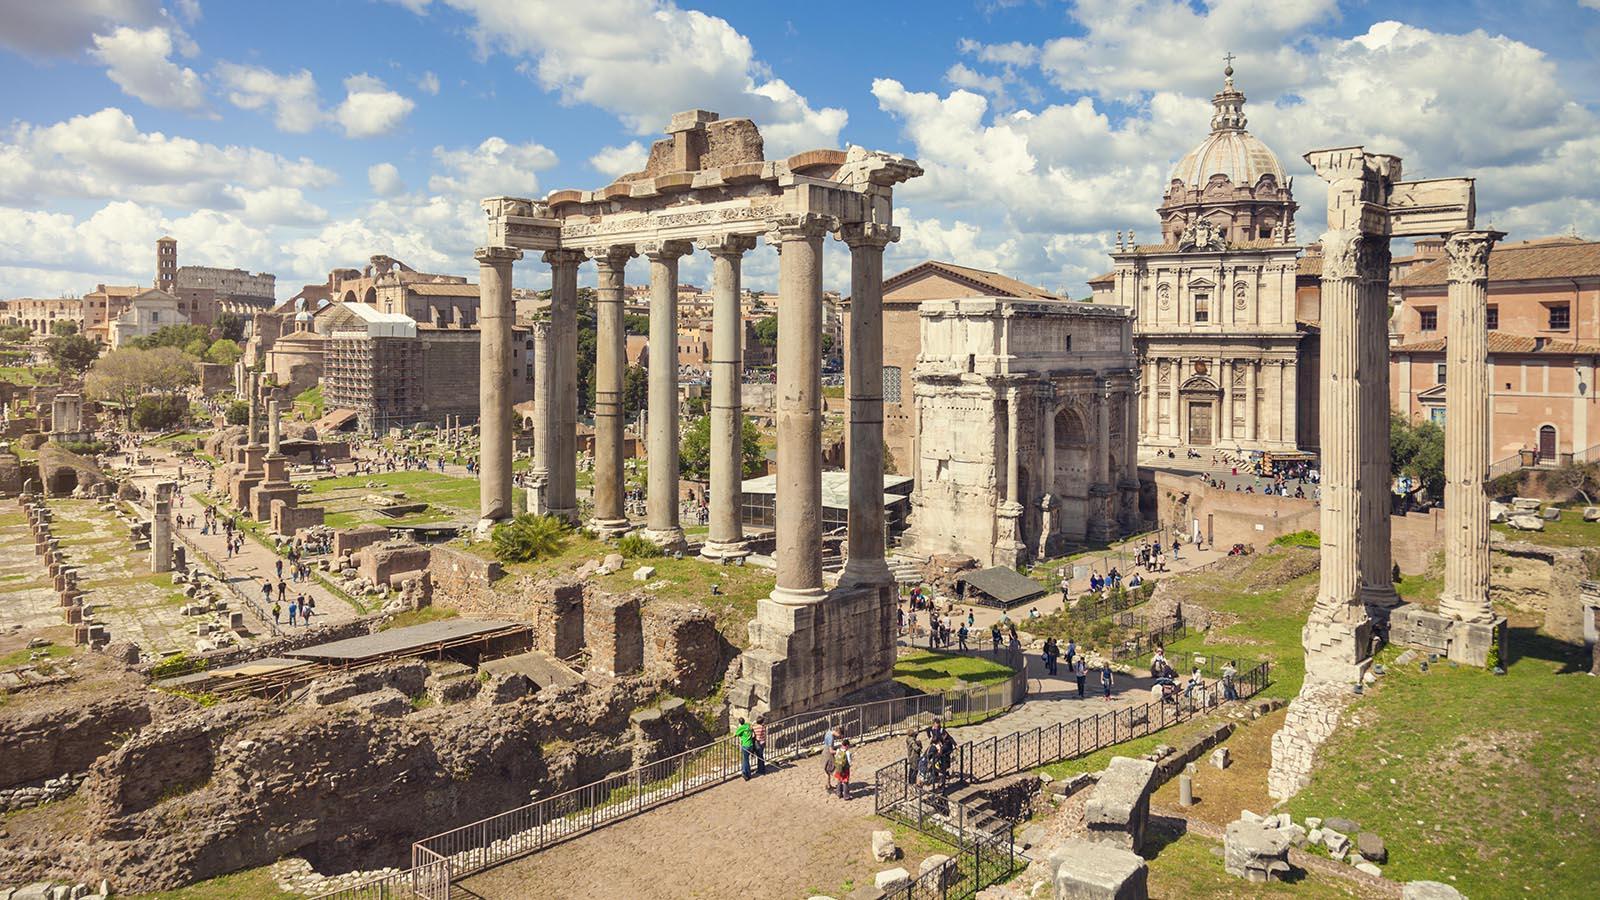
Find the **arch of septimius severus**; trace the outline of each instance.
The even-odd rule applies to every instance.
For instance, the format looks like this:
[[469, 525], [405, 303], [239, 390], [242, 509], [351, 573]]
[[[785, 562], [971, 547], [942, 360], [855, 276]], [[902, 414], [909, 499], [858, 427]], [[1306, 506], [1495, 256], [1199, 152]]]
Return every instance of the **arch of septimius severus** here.
[[[881, 296], [883, 248], [899, 236], [892, 219], [892, 186], [922, 173], [912, 160], [860, 149], [808, 151], [778, 162], [765, 160], [761, 136], [753, 123], [696, 110], [673, 115], [666, 139], [654, 143], [646, 169], [596, 191], [560, 190], [542, 200], [502, 197], [485, 200], [489, 239], [479, 251], [481, 299], [481, 526], [511, 517], [511, 405], [505, 382], [512, 357], [512, 267], [528, 251], [541, 251], [553, 274], [549, 317], [535, 326], [535, 436], [530, 507], [576, 523], [576, 301], [578, 265], [593, 258], [598, 268], [594, 528], [610, 535], [630, 529], [623, 505], [624, 268], [631, 257], [644, 256], [650, 268], [650, 346], [676, 347], [678, 262], [697, 246], [711, 253], [714, 263], [710, 527], [707, 556], [743, 554], [740, 526], [739, 280], [743, 256], [762, 237], [779, 252], [776, 585], [749, 626], [751, 640], [729, 694], [735, 714], [763, 711], [781, 715], [889, 678], [894, 658], [895, 598], [884, 550], [881, 378], [882, 357]], [[851, 366], [854, 373], [847, 450], [851, 463], [847, 563], [838, 588], [824, 590], [821, 545], [821, 372], [823, 239], [833, 233], [851, 253]], [[648, 488], [646, 536], [666, 548], [683, 547], [678, 491], [679, 432], [678, 375], [675, 353], [652, 353], [648, 373]]]

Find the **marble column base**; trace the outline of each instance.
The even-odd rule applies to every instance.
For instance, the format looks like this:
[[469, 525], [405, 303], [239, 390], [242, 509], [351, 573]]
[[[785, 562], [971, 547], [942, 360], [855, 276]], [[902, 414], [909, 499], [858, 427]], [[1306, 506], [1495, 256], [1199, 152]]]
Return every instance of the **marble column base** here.
[[839, 582], [840, 586], [880, 586], [895, 585], [895, 579], [884, 557], [864, 558], [847, 557], [845, 565], [841, 573]]
[[683, 530], [677, 526], [667, 529], [656, 529], [646, 528], [640, 532], [643, 537], [655, 544], [667, 553], [686, 549], [687, 544]]
[[702, 546], [700, 554], [705, 559], [716, 561], [747, 557], [750, 553], [748, 546], [742, 541], [720, 541], [708, 539]]
[[1371, 663], [1371, 646], [1372, 624], [1370, 620], [1363, 619], [1355, 623], [1309, 621], [1302, 630], [1302, 642], [1306, 656], [1306, 682], [1349, 685], [1360, 684]]
[[588, 527], [603, 538], [618, 537], [632, 530], [633, 526], [626, 518], [612, 519], [602, 519], [596, 518], [590, 520]]
[[1467, 622], [1450, 618], [1439, 613], [1411, 604], [1404, 604], [1393, 611], [1390, 620], [1389, 640], [1394, 643], [1438, 653], [1457, 663], [1483, 668], [1488, 667], [1491, 648], [1505, 646], [1507, 621], [1503, 616], [1486, 623]]

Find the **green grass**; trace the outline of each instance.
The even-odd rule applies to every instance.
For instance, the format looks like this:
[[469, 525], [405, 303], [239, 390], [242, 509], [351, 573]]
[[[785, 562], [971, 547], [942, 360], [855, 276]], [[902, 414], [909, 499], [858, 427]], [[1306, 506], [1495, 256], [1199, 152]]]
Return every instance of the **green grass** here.
[[1490, 527], [1508, 540], [1527, 542], [1548, 547], [1600, 547], [1600, 522], [1582, 522], [1583, 504], [1563, 507], [1562, 519], [1558, 521], [1546, 521], [1542, 532], [1531, 532], [1519, 531], [1506, 524], [1494, 524]]
[[[407, 525], [435, 524], [473, 518], [479, 506], [479, 482], [475, 479], [421, 471], [396, 472], [346, 476], [309, 482], [313, 502], [327, 507], [326, 524], [337, 530], [363, 524]], [[392, 491], [403, 491], [407, 498], [400, 503], [424, 502], [428, 507], [414, 514], [394, 519], [379, 513], [364, 498], [371, 493], [386, 494]], [[367, 488], [368, 481], [378, 486]]]
[[19, 385], [31, 386], [39, 383], [39, 375], [42, 374], [41, 370], [31, 366], [0, 365], [0, 381], [7, 381]]
[[1513, 629], [1510, 641], [1514, 659], [1505, 676], [1439, 662], [1424, 674], [1417, 663], [1395, 667], [1346, 712], [1344, 721], [1360, 720], [1359, 727], [1342, 726], [1320, 751], [1310, 785], [1288, 804], [1296, 817], [1344, 815], [1377, 832], [1385, 839], [1391, 857], [1384, 876], [1396, 881], [1443, 880], [1470, 896], [1574, 897], [1592, 895], [1600, 877], [1600, 791], [1594, 776], [1600, 769], [1600, 750], [1593, 738], [1600, 730], [1600, 695], [1593, 680], [1577, 671], [1576, 649], [1525, 629]]
[[293, 403], [296, 411], [304, 412], [309, 419], [313, 420], [320, 419], [324, 410], [324, 403], [321, 385], [319, 384], [304, 391], [295, 397]]
[[175, 890], [129, 895], [130, 900], [233, 900], [247, 896], [253, 900], [299, 900], [301, 895], [283, 891], [273, 878], [269, 867], [264, 866], [214, 878]]
[[896, 660], [893, 677], [895, 681], [926, 693], [934, 693], [973, 685], [1001, 683], [1010, 678], [1015, 671], [1011, 668], [981, 657], [925, 651], [905, 655]]
[[384, 630], [394, 628], [401, 628], [445, 619], [454, 618], [459, 615], [458, 611], [431, 606], [419, 608], [396, 614], [386, 625], [379, 629]]
[[0, 655], [0, 668], [7, 668], [24, 665], [29, 663], [33, 654], [42, 650], [50, 660], [68, 656], [73, 653], [73, 648], [51, 644], [45, 647], [32, 649], [23, 648], [4, 655]]
[[1302, 530], [1277, 536], [1270, 542], [1270, 546], [1299, 547], [1320, 549], [1320, 536], [1318, 532], [1310, 530]]
[[1438, 599], [1443, 589], [1443, 551], [1432, 559], [1426, 572], [1414, 574], [1402, 574], [1402, 578], [1395, 585], [1397, 594], [1405, 601], [1416, 603], [1429, 608], [1436, 608]]
[[1151, 828], [1142, 854], [1149, 864], [1148, 882], [1151, 896], [1193, 898], [1197, 900], [1221, 900], [1225, 898], [1292, 897], [1301, 900], [1332, 900], [1336, 898], [1356, 898], [1382, 895], [1364, 892], [1356, 881], [1313, 872], [1303, 873], [1293, 881], [1264, 884], [1251, 884], [1225, 872], [1219, 842], [1191, 832], [1175, 838], [1169, 831]]

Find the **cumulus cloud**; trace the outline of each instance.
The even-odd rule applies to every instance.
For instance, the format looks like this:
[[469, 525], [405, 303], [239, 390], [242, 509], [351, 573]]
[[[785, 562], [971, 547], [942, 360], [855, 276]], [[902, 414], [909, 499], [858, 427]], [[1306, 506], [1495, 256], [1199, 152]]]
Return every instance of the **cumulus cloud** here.
[[638, 141], [634, 141], [622, 146], [606, 146], [587, 160], [593, 168], [610, 178], [614, 179], [643, 169], [648, 159], [648, 148]]
[[416, 81], [419, 90], [431, 96], [437, 96], [440, 90], [440, 82], [436, 74], [431, 71], [425, 71]]
[[[108, 35], [94, 35], [92, 55], [107, 68], [107, 76], [129, 95], [156, 107], [196, 112], [206, 108], [205, 92], [200, 76], [192, 69], [175, 64], [171, 58], [174, 48], [173, 35], [165, 28], [157, 27], [141, 30], [123, 25]], [[186, 42], [186, 55], [194, 55], [194, 47]]]
[[202, 10], [199, 0], [176, 0], [174, 7], [179, 17], [187, 23], [192, 24], [200, 20], [202, 16]]
[[326, 116], [319, 104], [316, 82], [311, 72], [305, 69], [293, 74], [279, 74], [262, 67], [222, 62], [214, 70], [227, 92], [228, 100], [239, 108], [250, 110], [272, 109], [276, 127], [288, 133], [305, 133], [314, 129]]
[[94, 36], [120, 25], [143, 27], [159, 24], [163, 17], [159, 0], [26, 0], [0, 0], [0, 45], [31, 58], [73, 55], [89, 47]]
[[[756, 57], [749, 39], [723, 19], [660, 0], [589, 0], [580, 4], [558, 0], [442, 0], [474, 18], [472, 32], [484, 54], [495, 51], [525, 60], [522, 69], [546, 90], [557, 92], [565, 102], [591, 104], [617, 115], [628, 128], [640, 136], [659, 133], [671, 112], [698, 107], [713, 109], [726, 116], [747, 116], [759, 123], [772, 156], [835, 144], [848, 116], [841, 108], [815, 108], [786, 82], [772, 76]], [[399, 0], [414, 11], [426, 11], [429, 5], [421, 0]]]
[[332, 115], [349, 137], [362, 138], [384, 135], [398, 127], [414, 108], [415, 102], [388, 88], [381, 80], [366, 74], [358, 74], [345, 79], [346, 97]]
[[257, 148], [233, 145], [221, 146], [155, 132], [141, 132], [132, 116], [115, 107], [50, 125], [19, 124], [0, 143], [0, 202], [17, 202], [56, 197], [122, 199], [198, 207], [242, 208], [244, 195], [228, 188], [256, 191], [275, 187], [305, 189], [328, 187], [336, 180], [333, 173], [305, 158], [291, 159]]
[[490, 137], [476, 147], [450, 150], [441, 146], [434, 149], [434, 157], [445, 172], [430, 178], [428, 190], [455, 198], [462, 198], [475, 204], [480, 199], [492, 196], [515, 196], [530, 197], [538, 195], [538, 172], [554, 167], [559, 160], [554, 152], [538, 143], [512, 144], [499, 137]]
[[368, 177], [369, 183], [374, 192], [381, 197], [389, 197], [404, 192], [404, 185], [397, 168], [392, 163], [384, 162], [370, 166], [368, 170]]

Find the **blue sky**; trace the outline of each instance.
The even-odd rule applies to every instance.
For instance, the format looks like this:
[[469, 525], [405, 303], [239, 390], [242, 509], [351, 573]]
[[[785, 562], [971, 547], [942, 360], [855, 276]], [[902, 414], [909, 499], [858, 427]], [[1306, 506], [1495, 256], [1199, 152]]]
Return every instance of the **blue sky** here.
[[[427, 270], [472, 274], [471, 250], [480, 237], [479, 196], [597, 187], [633, 167], [672, 111], [697, 106], [757, 119], [773, 157], [811, 147], [856, 144], [917, 157], [929, 173], [899, 191], [903, 239], [888, 257], [891, 270], [932, 256], [993, 269], [1081, 297], [1119, 227], [1156, 234], [1154, 211], [1172, 162], [1204, 136], [1224, 52], [1232, 51], [1252, 130], [1269, 143], [1294, 175], [1302, 241], [1321, 231], [1323, 190], [1298, 157], [1310, 148], [1355, 143], [1405, 156], [1407, 176], [1469, 175], [1479, 178], [1481, 219], [1522, 238], [1571, 230], [1600, 234], [1600, 0], [1424, 3], [1317, 0], [1085, 0], [1075, 3], [981, 0], [919, 3], [663, 3], [656, 0], [333, 0], [267, 3], [196, 0], [0, 0], [0, 296], [51, 296], [150, 280], [154, 239], [165, 231], [180, 237], [182, 262], [275, 271], [282, 295], [382, 252]], [[776, 258], [760, 249], [747, 262], [747, 284], [770, 287]], [[845, 253], [829, 254], [829, 287], [846, 286]], [[520, 266], [519, 285], [541, 286], [540, 265]], [[685, 277], [705, 279], [705, 258], [687, 263]]]

